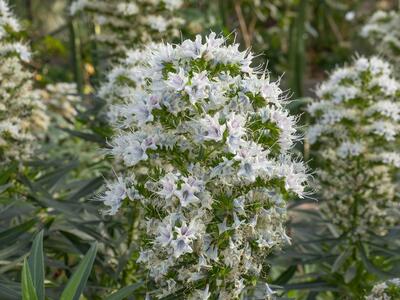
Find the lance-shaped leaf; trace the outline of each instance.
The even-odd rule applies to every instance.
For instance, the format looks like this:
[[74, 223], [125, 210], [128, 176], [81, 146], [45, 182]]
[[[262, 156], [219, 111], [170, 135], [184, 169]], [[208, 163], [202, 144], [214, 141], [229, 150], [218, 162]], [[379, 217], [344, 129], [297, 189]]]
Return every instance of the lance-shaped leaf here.
[[28, 260], [29, 266], [31, 273], [33, 282], [37, 295], [38, 300], [44, 300], [45, 296], [44, 281], [44, 265], [43, 242], [43, 230], [38, 233], [33, 242], [31, 252]]
[[60, 300], [79, 300], [80, 296], [82, 293], [87, 281], [89, 276], [96, 256], [97, 248], [97, 243], [94, 243], [88, 251], [85, 256], [80, 263], [78, 267], [69, 281], [61, 296]]
[[22, 273], [22, 280], [21, 284], [22, 290], [22, 300], [38, 300], [35, 288], [33, 284], [33, 283], [28, 263], [27, 262], [25, 258]]

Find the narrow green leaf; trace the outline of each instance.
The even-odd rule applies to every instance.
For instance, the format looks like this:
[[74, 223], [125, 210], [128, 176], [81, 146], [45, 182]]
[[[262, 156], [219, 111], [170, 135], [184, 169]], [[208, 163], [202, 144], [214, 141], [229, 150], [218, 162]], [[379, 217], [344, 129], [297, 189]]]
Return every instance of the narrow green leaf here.
[[36, 224], [36, 220], [35, 219], [31, 219], [31, 220], [0, 232], [0, 245], [8, 245], [16, 241], [20, 236], [21, 235], [26, 232]]
[[121, 300], [127, 297], [132, 294], [132, 293], [143, 285], [142, 281], [138, 283], [134, 284], [123, 288], [107, 297], [106, 300]]
[[297, 267], [296, 265], [291, 265], [282, 273], [280, 275], [273, 283], [277, 285], [282, 285], [287, 283], [294, 275], [296, 273]]
[[357, 269], [355, 264], [353, 263], [346, 271], [344, 275], [344, 280], [346, 284], [350, 283], [355, 277], [357, 273]]
[[26, 249], [29, 241], [25, 239], [22, 239], [22, 240], [11, 244], [6, 247], [1, 249], [0, 252], [0, 260], [6, 260], [9, 258], [14, 256], [19, 253], [26, 253]]
[[361, 258], [362, 261], [365, 267], [370, 273], [375, 274], [378, 276], [379, 276], [384, 279], [388, 278], [393, 277], [393, 274], [390, 273], [380, 269], [373, 264], [368, 258], [363, 245], [360, 243], [358, 243], [358, 248]]
[[91, 271], [96, 256], [97, 248], [97, 243], [94, 243], [88, 251], [85, 256], [80, 263], [78, 267], [70, 279], [68, 283], [61, 296], [60, 300], [79, 300]]
[[11, 183], [7, 183], [9, 184], [0, 185], [0, 194], [7, 190], [8, 188], [12, 186], [12, 185]]
[[22, 280], [21, 284], [22, 290], [22, 300], [38, 300], [35, 288], [33, 284], [33, 283], [28, 263], [27, 262], [25, 258], [22, 271]]
[[20, 300], [22, 296], [21, 293], [21, 284], [16, 282], [0, 280], [0, 299], [9, 300]]
[[77, 167], [79, 166], [79, 162], [74, 160], [66, 164], [59, 166], [55, 171], [51, 172], [48, 173], [39, 178], [35, 183], [35, 185], [39, 185], [45, 187], [46, 190], [53, 191], [57, 188], [57, 186], [64, 184], [65, 180], [65, 178], [69, 173], [71, 171]]
[[334, 273], [338, 271], [343, 264], [351, 254], [352, 253], [351, 249], [347, 249], [347, 250], [340, 254], [332, 266], [331, 271]]
[[9, 168], [2, 168], [2, 170], [0, 170], [0, 185], [2, 185], [6, 184], [10, 177], [16, 172], [18, 168], [18, 164], [17, 162], [13, 162], [7, 167]]
[[310, 282], [306, 282], [289, 284], [283, 286], [283, 287], [286, 291], [291, 290], [301, 290], [320, 291], [333, 291], [337, 290], [337, 288], [325, 282], [321, 281], [314, 281]]
[[44, 281], [44, 265], [43, 242], [43, 230], [37, 234], [34, 240], [28, 262], [29, 262], [29, 266], [32, 273], [32, 278], [35, 289], [37, 293], [38, 300], [44, 300], [45, 296]]
[[106, 146], [106, 144], [104, 140], [101, 136], [95, 134], [77, 131], [66, 128], [59, 128], [62, 130], [68, 133], [73, 136], [80, 138], [86, 141], [89, 141], [97, 143], [103, 146]]
[[78, 191], [67, 199], [67, 201], [75, 200], [76, 201], [83, 197], [88, 196], [86, 195], [94, 194], [99, 187], [103, 184], [104, 180], [102, 177], [98, 177], [93, 179], [86, 184]]

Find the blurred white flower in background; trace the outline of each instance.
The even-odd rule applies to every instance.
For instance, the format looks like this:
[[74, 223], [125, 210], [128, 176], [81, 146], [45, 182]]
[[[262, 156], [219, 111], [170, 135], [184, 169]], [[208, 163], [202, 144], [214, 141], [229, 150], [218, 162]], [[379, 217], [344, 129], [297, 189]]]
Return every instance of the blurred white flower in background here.
[[318, 182], [322, 200], [321, 207], [327, 220], [335, 225], [340, 233], [352, 236], [365, 236], [372, 232], [383, 236], [395, 223], [397, 218], [394, 207], [399, 207], [395, 177], [400, 165], [400, 83], [394, 79], [390, 64], [377, 57], [357, 57], [351, 65], [339, 68], [332, 72], [327, 80], [318, 87], [316, 93], [319, 99], [308, 106], [308, 111], [313, 120], [307, 134], [318, 165]]
[[75, 16], [82, 14], [92, 20], [96, 27], [92, 38], [101, 44], [109, 48], [113, 54], [125, 54], [127, 50], [133, 47], [139, 48], [139, 46], [154, 41], [160, 41], [167, 38], [179, 37], [180, 29], [184, 22], [177, 14], [184, 2], [180, 0], [127, 0], [123, 1], [117, 0], [75, 0], [70, 7], [70, 15]]
[[[383, 11], [379, 10], [373, 14], [364, 26], [361, 31], [361, 36], [369, 39], [372, 45], [374, 45], [375, 49], [378, 53], [383, 55], [395, 62], [399, 63], [400, 51], [400, 13], [396, 11]], [[398, 71], [399, 69], [397, 66], [396, 68]]]
[[29, 48], [24, 44], [16, 40], [15, 35], [20, 29], [19, 23], [10, 10], [6, 1], [0, 0], [0, 164], [7, 163], [12, 160], [19, 161], [27, 160], [33, 155], [35, 147], [38, 143], [36, 141], [43, 137], [49, 123], [49, 119], [46, 114], [46, 110], [41, 98], [41, 93], [33, 88], [32, 84], [33, 75], [29, 70], [25, 63], [29, 62], [31, 56]]

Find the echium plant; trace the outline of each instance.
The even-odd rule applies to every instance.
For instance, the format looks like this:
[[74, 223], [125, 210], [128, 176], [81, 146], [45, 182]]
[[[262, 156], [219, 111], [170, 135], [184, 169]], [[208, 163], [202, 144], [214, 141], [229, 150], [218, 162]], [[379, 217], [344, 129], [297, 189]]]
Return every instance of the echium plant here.
[[0, 0], [0, 160], [0, 164], [8, 162], [12, 160], [24, 160], [29, 158], [32, 154], [34, 141], [41, 136], [47, 127], [49, 120], [45, 113], [45, 108], [40, 99], [40, 93], [32, 88], [32, 79], [33, 75], [25, 65], [30, 59], [30, 50], [26, 45], [16, 40], [16, 36], [20, 29], [20, 25], [10, 10], [7, 1]]
[[113, 51], [124, 53], [126, 49], [137, 46], [139, 44], [145, 44], [152, 41], [160, 41], [164, 38], [178, 37], [180, 32], [179, 29], [184, 20], [177, 16], [177, 12], [183, 4], [183, 0], [76, 0], [71, 4], [70, 11], [71, 15], [76, 15], [81, 12], [89, 16], [98, 27], [95, 31], [94, 39], [100, 43], [111, 46]]
[[400, 128], [400, 84], [393, 78], [390, 64], [377, 57], [358, 57], [352, 65], [336, 69], [327, 80], [318, 87], [316, 93], [319, 99], [308, 107], [308, 111], [314, 120], [308, 131], [308, 138], [316, 155], [316, 160], [319, 166], [318, 179], [322, 201], [320, 205], [327, 220], [335, 225], [339, 233], [354, 237], [365, 237], [371, 234], [384, 235], [394, 224], [397, 218], [394, 214], [393, 208], [397, 206], [395, 174], [400, 167], [399, 138]]
[[59, 82], [60, 83], [50, 84], [46, 85], [45, 89], [42, 91], [44, 100], [49, 109], [57, 115], [59, 115], [71, 122], [73, 122], [78, 113], [77, 109], [75, 108], [81, 100], [78, 93], [77, 87], [75, 83]]
[[138, 261], [146, 266], [157, 289], [148, 296], [157, 297], [169, 295], [186, 299], [235, 299], [254, 296], [268, 298], [271, 293], [268, 284], [268, 254], [289, 240], [284, 227], [286, 219], [286, 201], [293, 197], [304, 197], [307, 178], [305, 165], [289, 152], [298, 137], [296, 133], [296, 118], [285, 111], [286, 98], [278, 83], [271, 80], [267, 73], [251, 67], [253, 56], [249, 51], [240, 52], [237, 44], [228, 44], [225, 39], [212, 33], [203, 41], [199, 35], [195, 40], [185, 40], [180, 45], [162, 44], [148, 49], [149, 54], [142, 71], [146, 79], [126, 90], [123, 104], [116, 104], [118, 113], [118, 134], [111, 142], [111, 153], [126, 166], [124, 175], [108, 185], [108, 189], [101, 198], [108, 207], [107, 213], [115, 214], [125, 201], [138, 203], [141, 208], [141, 224], [144, 234], [141, 253]]
[[99, 97], [105, 100], [107, 104], [106, 107], [108, 119], [115, 126], [119, 121], [119, 114], [121, 109], [121, 105], [112, 105], [115, 104], [122, 104], [126, 103], [126, 99], [137, 87], [145, 84], [146, 74], [149, 68], [145, 65], [149, 58], [149, 49], [156, 47], [156, 44], [151, 43], [146, 46], [146, 49], [135, 49], [127, 51], [124, 59], [121, 59], [119, 63], [115, 65], [107, 75], [105, 81], [101, 86], [98, 93]]
[[362, 27], [361, 35], [369, 39], [373, 45], [377, 46], [377, 50], [382, 54], [391, 59], [397, 62], [400, 62], [399, 58], [400, 56], [400, 31], [398, 30], [400, 27], [400, 13], [395, 11], [376, 11], [370, 18], [363, 28]]
[[391, 300], [400, 299], [400, 278], [394, 278], [381, 283], [375, 285], [372, 290], [370, 295], [365, 298], [367, 300]]

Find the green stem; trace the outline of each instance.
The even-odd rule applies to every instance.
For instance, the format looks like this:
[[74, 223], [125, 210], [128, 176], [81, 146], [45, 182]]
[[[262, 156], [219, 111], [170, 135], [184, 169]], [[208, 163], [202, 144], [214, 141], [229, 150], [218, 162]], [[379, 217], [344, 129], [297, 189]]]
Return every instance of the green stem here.
[[298, 6], [298, 10], [295, 18], [291, 21], [289, 43], [290, 44], [289, 51], [289, 62], [291, 67], [290, 86], [295, 97], [300, 98], [304, 96], [304, 79], [305, 63], [306, 59], [305, 54], [305, 28], [307, 8], [307, 0], [301, 0]]
[[78, 32], [78, 25], [76, 21], [71, 18], [69, 21], [70, 42], [71, 52], [71, 64], [73, 68], [74, 74], [74, 78], [77, 85], [77, 88], [80, 95], [83, 95], [83, 71], [82, 66], [81, 47], [81, 43], [80, 38]]
[[[136, 228], [137, 221], [138, 217], [137, 212], [135, 205], [132, 205], [132, 210], [130, 214], [130, 220], [128, 233], [127, 246], [127, 251], [130, 251], [131, 246], [133, 241], [135, 240]], [[123, 271], [122, 280], [123, 285], [125, 286], [129, 285], [129, 277], [128, 279], [129, 273], [129, 259], [128, 262], [126, 266]]]

